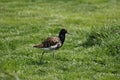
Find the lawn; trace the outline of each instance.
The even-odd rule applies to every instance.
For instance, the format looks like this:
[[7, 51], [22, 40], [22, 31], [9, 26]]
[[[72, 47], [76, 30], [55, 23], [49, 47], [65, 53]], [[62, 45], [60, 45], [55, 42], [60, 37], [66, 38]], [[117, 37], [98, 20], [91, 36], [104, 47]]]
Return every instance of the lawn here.
[[[0, 80], [120, 80], [120, 0], [0, 0]], [[53, 52], [48, 52], [44, 54], [43, 64], [40, 64], [40, 60], [41, 54], [43, 50], [34, 48], [33, 47], [35, 44], [40, 43], [45, 39], [50, 36], [57, 36], [61, 28], [67, 29], [72, 35], [66, 35], [65, 45], [61, 48], [55, 52], [55, 58], [52, 57]]]

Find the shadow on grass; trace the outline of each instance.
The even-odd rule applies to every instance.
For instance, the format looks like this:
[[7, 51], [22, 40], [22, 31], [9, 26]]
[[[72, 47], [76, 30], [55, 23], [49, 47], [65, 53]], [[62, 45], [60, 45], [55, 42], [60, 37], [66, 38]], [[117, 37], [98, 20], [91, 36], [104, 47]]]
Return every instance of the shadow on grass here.
[[41, 65], [48, 64], [50, 62], [46, 61], [32, 61], [27, 64], [32, 65]]
[[89, 34], [87, 39], [84, 43], [80, 44], [79, 44], [76, 46], [74, 47], [78, 47], [82, 46], [86, 48], [88, 48], [96, 45], [101, 46], [107, 49], [105, 49], [106, 51], [106, 53], [107, 51], [109, 55], [115, 55], [119, 53], [120, 51], [119, 41], [118, 37], [120, 36], [120, 26], [113, 26], [111, 27], [106, 27], [108, 28], [104, 27], [103, 28], [96, 30], [97, 29], [93, 29], [93, 31]]
[[87, 48], [97, 45], [101, 45], [102, 42], [105, 37], [106, 39], [107, 35], [105, 34], [103, 34], [99, 32], [94, 32], [90, 34], [85, 42], [81, 44], [79, 44], [75, 47], [79, 47], [82, 46], [86, 48]]

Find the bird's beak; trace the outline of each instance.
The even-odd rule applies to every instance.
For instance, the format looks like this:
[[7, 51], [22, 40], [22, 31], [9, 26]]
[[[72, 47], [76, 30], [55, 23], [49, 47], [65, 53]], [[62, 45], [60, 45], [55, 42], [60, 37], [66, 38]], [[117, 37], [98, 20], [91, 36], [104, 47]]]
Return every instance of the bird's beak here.
[[67, 34], [72, 35], [71, 33], [67, 32]]

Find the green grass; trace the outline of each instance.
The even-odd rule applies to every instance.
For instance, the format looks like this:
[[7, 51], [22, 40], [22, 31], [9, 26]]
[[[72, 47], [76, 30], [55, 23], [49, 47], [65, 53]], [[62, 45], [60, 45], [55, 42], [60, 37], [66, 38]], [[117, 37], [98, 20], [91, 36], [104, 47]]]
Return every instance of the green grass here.
[[[0, 0], [0, 79], [3, 80], [119, 80], [120, 78], [120, 0]], [[44, 64], [39, 64], [40, 58], [42, 51], [41, 49], [37, 49], [33, 48], [33, 45], [42, 42], [46, 37], [51, 36], [57, 36], [61, 28], [66, 28], [73, 35], [66, 35], [66, 40], [64, 46], [59, 50], [55, 54], [55, 58], [52, 57], [52, 52], [45, 53], [44, 58]]]

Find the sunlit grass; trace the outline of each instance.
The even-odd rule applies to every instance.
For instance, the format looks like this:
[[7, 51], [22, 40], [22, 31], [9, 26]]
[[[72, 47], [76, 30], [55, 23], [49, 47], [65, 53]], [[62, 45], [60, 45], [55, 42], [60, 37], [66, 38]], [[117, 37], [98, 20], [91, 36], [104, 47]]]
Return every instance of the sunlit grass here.
[[[59, 1], [53, 0], [0, 0], [0, 79], [5, 80], [58, 80], [114, 80], [119, 80], [120, 78], [120, 34], [120, 4], [119, 0], [62, 0], [57, 0]], [[37, 49], [33, 48], [33, 45], [42, 42], [46, 37], [53, 36], [57, 36], [61, 28], [65, 28], [73, 35], [66, 35], [66, 39], [65, 43], [62, 48], [55, 53], [55, 58], [52, 57], [52, 52], [45, 53], [44, 58], [44, 64], [39, 64], [40, 58], [42, 51], [41, 49]]]

